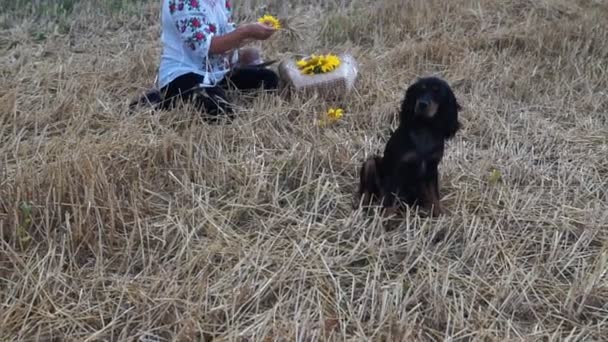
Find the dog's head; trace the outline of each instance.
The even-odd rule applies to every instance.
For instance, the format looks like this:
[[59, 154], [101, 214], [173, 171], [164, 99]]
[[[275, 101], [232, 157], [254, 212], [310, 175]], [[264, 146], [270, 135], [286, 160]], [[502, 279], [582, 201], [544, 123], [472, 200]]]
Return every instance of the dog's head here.
[[427, 77], [419, 79], [407, 89], [406, 94], [401, 106], [400, 120], [400, 124], [410, 124], [414, 122], [428, 122], [436, 127], [441, 128], [446, 138], [452, 138], [461, 126], [458, 120], [458, 113], [461, 109], [451, 88], [444, 80], [436, 77]]

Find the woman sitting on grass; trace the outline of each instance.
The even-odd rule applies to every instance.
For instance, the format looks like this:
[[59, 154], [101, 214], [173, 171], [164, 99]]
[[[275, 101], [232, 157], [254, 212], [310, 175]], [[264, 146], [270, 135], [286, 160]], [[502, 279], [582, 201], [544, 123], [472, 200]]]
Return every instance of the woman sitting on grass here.
[[222, 114], [231, 114], [233, 110], [226, 97], [225, 91], [229, 84], [240, 90], [262, 89], [275, 90], [278, 84], [278, 76], [271, 70], [264, 68], [246, 68], [232, 69], [236, 65], [246, 65], [260, 62], [260, 52], [254, 49], [238, 49], [248, 41], [268, 39], [276, 30], [269, 26], [258, 23], [245, 24], [238, 27], [232, 22], [232, 9], [230, 0], [163, 0], [162, 11], [162, 39], [163, 49], [159, 70], [159, 81], [160, 93], [155, 101], [147, 94], [145, 101], [160, 103], [161, 109], [169, 109], [181, 102], [191, 102], [202, 113], [215, 117]]

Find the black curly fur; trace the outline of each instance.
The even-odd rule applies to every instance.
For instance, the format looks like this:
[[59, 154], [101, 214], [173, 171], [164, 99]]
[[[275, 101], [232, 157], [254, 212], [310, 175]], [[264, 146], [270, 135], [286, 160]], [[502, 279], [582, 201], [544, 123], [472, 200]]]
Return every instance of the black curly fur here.
[[374, 199], [379, 200], [383, 207], [392, 211], [402, 202], [411, 205], [420, 204], [434, 215], [440, 214], [442, 210], [439, 199], [439, 174], [438, 167], [443, 157], [446, 141], [452, 139], [462, 126], [457, 118], [461, 107], [448, 83], [436, 77], [427, 77], [419, 79], [407, 89], [400, 108], [398, 129], [392, 133], [385, 147], [383, 157], [373, 156], [366, 160], [360, 168], [359, 196], [363, 199], [364, 205], [370, 204]]

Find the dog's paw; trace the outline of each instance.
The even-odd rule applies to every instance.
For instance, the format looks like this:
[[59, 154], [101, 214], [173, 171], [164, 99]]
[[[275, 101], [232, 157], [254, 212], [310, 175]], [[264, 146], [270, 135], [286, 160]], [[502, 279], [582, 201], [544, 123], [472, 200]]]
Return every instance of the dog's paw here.
[[392, 206], [388, 207], [385, 207], [383, 211], [383, 215], [381, 215], [385, 218], [391, 218], [397, 215], [398, 211], [398, 206]]
[[442, 216], [446, 214], [446, 210], [440, 205], [436, 205], [438, 206], [433, 206], [431, 210], [431, 216], [435, 218]]
[[433, 235], [431, 241], [433, 245], [435, 245], [439, 243], [448, 239], [449, 232], [447, 228], [443, 227], [445, 228], [442, 228], [434, 234]]

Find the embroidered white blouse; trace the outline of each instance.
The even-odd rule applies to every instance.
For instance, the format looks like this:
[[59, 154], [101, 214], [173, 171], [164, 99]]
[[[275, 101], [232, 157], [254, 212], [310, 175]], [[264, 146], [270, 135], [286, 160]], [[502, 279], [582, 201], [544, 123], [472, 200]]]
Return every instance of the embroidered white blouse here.
[[231, 54], [213, 55], [209, 53], [211, 39], [216, 35], [223, 35], [234, 30], [235, 26], [232, 20], [232, 10], [230, 0], [163, 0], [161, 16], [162, 27], [161, 40], [163, 48], [159, 69], [159, 88], [164, 87], [177, 77], [187, 73], [195, 73], [205, 77], [202, 86], [212, 86], [221, 81], [230, 68], [230, 63], [235, 61], [238, 57], [235, 52]]

